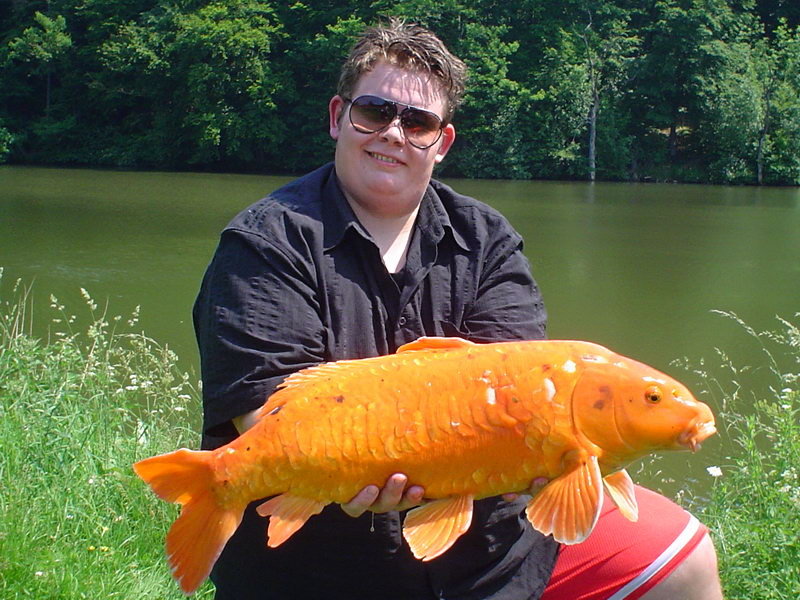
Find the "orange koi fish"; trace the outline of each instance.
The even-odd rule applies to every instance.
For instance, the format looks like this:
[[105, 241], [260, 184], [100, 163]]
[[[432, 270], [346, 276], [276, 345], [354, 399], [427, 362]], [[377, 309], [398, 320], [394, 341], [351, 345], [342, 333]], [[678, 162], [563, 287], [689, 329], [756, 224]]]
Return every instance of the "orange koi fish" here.
[[635, 522], [638, 516], [633, 484], [623, 466], [655, 450], [697, 449], [700, 443], [715, 432], [713, 413], [679, 382], [647, 366], [592, 343], [577, 341], [532, 341], [477, 344], [457, 338], [420, 338], [388, 356], [324, 364], [293, 373], [259, 410], [257, 424], [229, 444], [213, 451], [180, 450], [137, 462], [133, 469], [163, 499], [183, 506], [167, 536], [166, 547], [173, 574], [186, 594], [193, 592], [207, 576], [251, 501], [272, 497], [258, 507], [258, 514], [269, 517], [268, 546], [279, 546], [329, 503], [346, 503], [368, 484], [382, 485], [394, 472], [406, 473], [410, 485], [423, 485], [428, 501], [408, 512], [402, 534], [416, 557], [428, 561], [444, 553], [471, 525], [473, 500], [528, 489], [533, 480], [546, 477], [550, 482], [530, 500], [525, 513], [534, 528], [564, 544], [581, 543], [593, 529], [603, 504], [603, 485], [624, 516]]

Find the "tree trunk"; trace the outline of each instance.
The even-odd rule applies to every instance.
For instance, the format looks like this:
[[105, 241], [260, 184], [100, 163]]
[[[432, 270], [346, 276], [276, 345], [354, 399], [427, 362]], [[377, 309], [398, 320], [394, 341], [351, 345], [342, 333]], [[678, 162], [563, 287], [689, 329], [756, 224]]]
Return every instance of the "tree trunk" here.
[[759, 186], [763, 184], [764, 148], [768, 131], [770, 112], [770, 93], [765, 93], [765, 111], [763, 124], [759, 136], [757, 148], [756, 164], [757, 168], [757, 183]]
[[589, 180], [593, 182], [596, 177], [596, 133], [597, 119], [599, 99], [596, 92], [593, 95], [593, 99], [590, 108], [588, 123], [589, 130], [588, 157]]
[[677, 127], [676, 123], [674, 121], [670, 126], [668, 142], [668, 148], [670, 160], [673, 164], [676, 161], [678, 152]]
[[51, 96], [51, 84], [52, 74], [48, 71], [46, 77], [46, 89], [45, 116], [48, 117], [50, 116]]

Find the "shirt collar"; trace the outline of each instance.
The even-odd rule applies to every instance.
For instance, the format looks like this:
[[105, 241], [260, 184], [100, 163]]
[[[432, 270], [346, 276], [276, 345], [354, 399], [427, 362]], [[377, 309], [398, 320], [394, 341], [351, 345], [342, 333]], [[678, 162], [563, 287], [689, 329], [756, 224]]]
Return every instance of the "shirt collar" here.
[[[340, 244], [351, 229], [366, 239], [372, 238], [358, 220], [341, 188], [333, 166], [323, 188], [322, 219], [324, 230], [324, 249], [328, 251]], [[436, 244], [444, 238], [446, 232], [450, 232], [455, 242], [465, 250], [469, 250], [469, 246], [461, 234], [453, 227], [449, 216], [439, 196], [429, 183], [422, 200], [415, 227], [423, 236], [427, 236]]]
[[331, 163], [329, 176], [324, 184], [322, 198], [322, 213], [324, 250], [328, 251], [341, 243], [349, 230], [353, 230], [366, 239], [370, 239], [369, 235], [357, 218], [340, 187], [333, 163]]
[[469, 251], [469, 246], [465, 239], [453, 226], [449, 215], [439, 195], [436, 191], [433, 185], [429, 184], [424, 195], [417, 220], [417, 227], [421, 232], [426, 233], [437, 242], [441, 241], [447, 232], [451, 234], [456, 244], [466, 251]]

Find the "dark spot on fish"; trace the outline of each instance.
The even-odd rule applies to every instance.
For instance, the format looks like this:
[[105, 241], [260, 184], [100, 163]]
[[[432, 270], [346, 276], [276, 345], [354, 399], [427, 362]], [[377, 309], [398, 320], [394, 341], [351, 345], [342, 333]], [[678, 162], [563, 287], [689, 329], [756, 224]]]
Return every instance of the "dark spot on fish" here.
[[553, 367], [549, 364], [545, 364], [543, 365], [542, 366], [542, 370], [544, 371], [548, 371]]
[[512, 397], [512, 402], [514, 403], [518, 403], [520, 402], [519, 398], [515, 397]]
[[227, 486], [229, 484], [229, 480], [223, 480], [222, 483], [223, 486]]
[[249, 451], [247, 452], [251, 451], [251, 447], [246, 447], [246, 451]]
[[598, 399], [594, 402], [593, 407], [598, 410], [602, 410], [605, 406], [607, 401], [611, 400], [613, 396], [613, 392], [609, 385], [600, 385], [597, 389], [599, 395]]
[[345, 399], [343, 395], [340, 395], [334, 398], [337, 403], [343, 403]]
[[269, 412], [268, 415], [274, 415], [278, 413], [281, 410], [282, 406], [277, 406]]

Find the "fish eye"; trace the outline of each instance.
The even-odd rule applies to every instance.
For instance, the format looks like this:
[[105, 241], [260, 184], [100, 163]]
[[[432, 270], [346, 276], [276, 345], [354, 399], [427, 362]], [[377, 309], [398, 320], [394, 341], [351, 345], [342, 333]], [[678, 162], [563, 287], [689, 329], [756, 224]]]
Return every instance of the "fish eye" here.
[[646, 390], [644, 395], [646, 400], [650, 403], [655, 404], [660, 402], [662, 397], [662, 393], [660, 389], [654, 386], [651, 386]]

